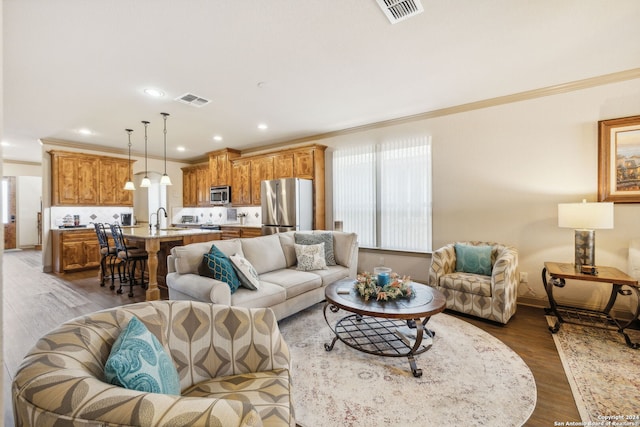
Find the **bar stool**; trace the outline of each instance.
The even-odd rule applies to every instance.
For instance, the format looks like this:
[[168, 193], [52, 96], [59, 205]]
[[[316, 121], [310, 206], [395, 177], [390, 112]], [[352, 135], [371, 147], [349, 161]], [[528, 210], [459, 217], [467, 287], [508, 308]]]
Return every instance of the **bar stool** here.
[[[99, 248], [101, 256], [100, 264], [101, 270], [100, 286], [105, 287], [105, 279], [111, 279], [110, 290], [115, 288], [114, 282], [115, 278], [115, 265], [118, 259], [115, 246], [110, 245], [104, 224], [100, 223], [94, 223], [96, 233], [99, 244]], [[107, 267], [108, 267], [111, 274], [107, 275]]]
[[[133, 286], [139, 285], [144, 289], [146, 289], [148, 282], [145, 282], [145, 271], [148, 255], [146, 251], [136, 248], [127, 248], [125, 240], [120, 227], [118, 224], [111, 224], [110, 226], [113, 239], [115, 243], [117, 257], [121, 262], [118, 267], [118, 271], [121, 283], [117, 293], [120, 294], [123, 292], [122, 287], [122, 283], [128, 283], [130, 288], [128, 296], [133, 298]], [[136, 277], [136, 271], [138, 267], [140, 272], [139, 277], [139, 281]], [[124, 274], [122, 270], [124, 268]]]

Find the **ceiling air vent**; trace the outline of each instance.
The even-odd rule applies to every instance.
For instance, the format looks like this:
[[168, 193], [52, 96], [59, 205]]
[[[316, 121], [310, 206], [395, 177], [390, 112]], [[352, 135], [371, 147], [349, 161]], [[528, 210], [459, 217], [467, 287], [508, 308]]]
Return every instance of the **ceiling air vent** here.
[[175, 100], [179, 102], [197, 107], [201, 107], [211, 102], [211, 101], [206, 99], [190, 93], [187, 93], [175, 99]]
[[402, 21], [423, 12], [423, 7], [419, 0], [376, 0], [384, 13], [392, 24]]

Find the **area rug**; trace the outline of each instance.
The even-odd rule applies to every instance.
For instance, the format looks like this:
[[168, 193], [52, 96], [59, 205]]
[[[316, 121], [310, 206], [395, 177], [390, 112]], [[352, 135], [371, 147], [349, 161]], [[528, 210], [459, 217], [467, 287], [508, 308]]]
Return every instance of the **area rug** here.
[[[467, 322], [442, 313], [432, 317], [428, 324], [436, 334], [428, 351], [416, 356], [417, 366], [424, 372], [420, 378], [413, 377], [406, 357], [381, 357], [360, 352], [338, 341], [330, 352], [323, 345], [330, 342], [333, 336], [322, 315], [323, 303], [280, 321], [280, 328], [290, 348], [292, 359], [293, 393], [297, 424], [304, 427], [413, 426], [437, 425], [442, 426], [462, 425], [467, 426], [520, 426], [529, 418], [536, 405], [536, 385], [530, 369], [516, 353], [496, 338]], [[341, 311], [336, 315], [343, 316], [348, 313]]]
[[[553, 337], [575, 399], [583, 424], [605, 422], [614, 417], [620, 417], [617, 422], [632, 422], [628, 425], [640, 425], [640, 419], [627, 419], [626, 417], [640, 417], [640, 351], [629, 348], [625, 343], [623, 336], [615, 331], [564, 323]], [[640, 330], [626, 330], [634, 343], [640, 341]], [[555, 322], [555, 317], [546, 316], [550, 325]]]

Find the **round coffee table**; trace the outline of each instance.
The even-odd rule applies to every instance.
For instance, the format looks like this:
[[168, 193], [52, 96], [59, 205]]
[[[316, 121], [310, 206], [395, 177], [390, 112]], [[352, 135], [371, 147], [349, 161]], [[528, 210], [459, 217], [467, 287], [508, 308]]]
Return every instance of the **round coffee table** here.
[[[404, 298], [388, 301], [364, 300], [354, 288], [354, 279], [343, 279], [327, 286], [325, 290], [326, 302], [324, 308], [325, 321], [335, 335], [331, 343], [325, 345], [325, 351], [331, 351], [338, 340], [357, 350], [374, 355], [390, 357], [407, 357], [414, 377], [422, 376], [422, 370], [417, 367], [414, 356], [428, 350], [432, 345], [422, 345], [424, 332], [431, 338], [436, 334], [426, 327], [428, 320], [434, 315], [443, 311], [446, 304], [444, 295], [436, 289], [416, 282], [412, 282], [415, 296], [409, 300]], [[338, 320], [333, 326], [327, 316], [327, 309], [336, 314], [341, 309], [353, 313]]]

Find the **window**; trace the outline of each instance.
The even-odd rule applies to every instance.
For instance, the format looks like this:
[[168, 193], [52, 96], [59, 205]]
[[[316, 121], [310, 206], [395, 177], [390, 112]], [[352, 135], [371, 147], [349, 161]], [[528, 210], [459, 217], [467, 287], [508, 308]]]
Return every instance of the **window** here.
[[376, 145], [360, 146], [336, 149], [333, 154], [333, 195], [334, 219], [343, 222], [343, 230], [357, 233], [360, 246], [364, 247], [419, 252], [431, 252], [431, 150], [430, 137], [422, 137], [409, 140], [395, 141]]

